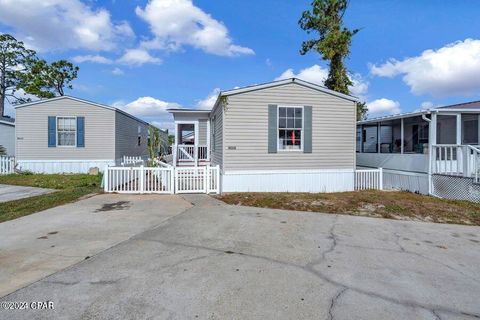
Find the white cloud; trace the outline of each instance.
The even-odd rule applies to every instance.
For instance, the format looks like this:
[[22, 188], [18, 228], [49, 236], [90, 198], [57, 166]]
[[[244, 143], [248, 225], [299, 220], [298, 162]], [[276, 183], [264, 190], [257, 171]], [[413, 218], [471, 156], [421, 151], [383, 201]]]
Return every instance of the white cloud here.
[[112, 64], [113, 62], [112, 60], [100, 55], [85, 55], [83, 56], [76, 56], [72, 58], [73, 61], [77, 63], [89, 62], [103, 64]]
[[433, 103], [429, 101], [424, 101], [426, 102], [421, 103], [421, 110], [426, 110], [431, 109], [435, 106], [434, 105]]
[[314, 65], [312, 66], [301, 70], [296, 74], [292, 68], [288, 69], [282, 73], [279, 77], [275, 78], [275, 80], [279, 80], [291, 78], [297, 78], [320, 85], [324, 86], [324, 82], [328, 76], [328, 70], [318, 65]]
[[220, 90], [219, 88], [215, 88], [206, 98], [198, 101], [196, 105], [197, 108], [200, 109], [204, 110], [208, 110], [212, 109], [217, 99], [220, 92]]
[[397, 114], [401, 112], [400, 106], [399, 102], [384, 98], [381, 98], [367, 103], [368, 111], [368, 116], [370, 117], [387, 116], [385, 115]]
[[[5, 101], [5, 105], [4, 114], [13, 118], [15, 117], [15, 109], [14, 109], [16, 105], [12, 105], [12, 103], [18, 102], [15, 98], [11, 97], [7, 97]], [[39, 100], [39, 98], [31, 94], [26, 93], [23, 89], [19, 89], [14, 91], [14, 96], [20, 99], [30, 99], [31, 101], [35, 101]], [[7, 91], [7, 94], [11, 94], [13, 92], [11, 91]]]
[[382, 77], [394, 77], [398, 75], [403, 75], [403, 80], [410, 88], [412, 93], [418, 95], [429, 94], [436, 97], [445, 96], [453, 96], [477, 93], [480, 89], [480, 46], [480, 40], [470, 39], [449, 44], [437, 50], [426, 50], [420, 56], [408, 58], [400, 61], [392, 59], [379, 66], [375, 65], [371, 66], [371, 74]]
[[[315, 64], [315, 65], [301, 70], [296, 74], [293, 69], [288, 69], [285, 71], [278, 77], [274, 80], [279, 80], [291, 78], [297, 78], [323, 86], [325, 81], [328, 76], [328, 69], [327, 69]], [[359, 97], [363, 100], [365, 100], [365, 96], [368, 92], [369, 84], [360, 74], [349, 75], [353, 84], [349, 89], [352, 95]]]
[[166, 129], [173, 130], [174, 128], [172, 115], [166, 109], [173, 108], [178, 108], [182, 107], [178, 103], [165, 101], [147, 96], [145, 97], [141, 97], [131, 102], [127, 103], [120, 101], [113, 103], [113, 106], [155, 125], [161, 129]]
[[124, 74], [124, 71], [121, 69], [117, 67], [115, 67], [111, 72], [112, 74], [116, 76], [120, 76]]
[[186, 45], [202, 50], [208, 53], [224, 56], [232, 56], [254, 54], [252, 49], [234, 44], [224, 24], [216, 20], [210, 15], [206, 13], [194, 5], [191, 0], [150, 0], [145, 8], [137, 7], [136, 14], [148, 23], [153, 34], [154, 38], [143, 43], [144, 47], [150, 49], [177, 50]]
[[106, 9], [94, 9], [79, 0], [50, 0], [46, 1], [30, 0], [0, 0], [0, 22], [12, 28], [16, 36], [27, 43], [27, 45], [41, 51], [49, 51], [57, 49], [76, 49], [80, 48], [92, 50], [111, 50], [115, 48], [120, 40], [133, 37], [134, 33], [127, 22], [113, 23], [110, 14]]
[[169, 114], [166, 109], [173, 108], [178, 108], [181, 106], [176, 103], [163, 101], [152, 97], [146, 96], [148, 97], [141, 97], [129, 103], [125, 104], [120, 101], [114, 103], [113, 106], [118, 108], [131, 114], [140, 117], [162, 117]]
[[135, 49], [127, 49], [122, 57], [117, 60], [118, 63], [126, 65], [135, 66], [140, 66], [147, 63], [154, 64], [161, 64], [162, 60], [156, 57], [151, 56], [147, 50], [140, 48]]

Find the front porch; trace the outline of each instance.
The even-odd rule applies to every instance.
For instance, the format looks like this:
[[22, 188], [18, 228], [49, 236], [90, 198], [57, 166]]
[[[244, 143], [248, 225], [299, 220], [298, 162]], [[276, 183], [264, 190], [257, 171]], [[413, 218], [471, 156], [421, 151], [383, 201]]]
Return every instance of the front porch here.
[[179, 109], [169, 110], [173, 115], [175, 124], [175, 142], [172, 148], [172, 155], [171, 164], [174, 166], [205, 166], [210, 164], [211, 151], [210, 150], [210, 130], [209, 111], [201, 110]]
[[[471, 197], [477, 188], [471, 186], [480, 184], [480, 104], [476, 106], [462, 107], [453, 106], [363, 121], [359, 122], [357, 129], [357, 166], [385, 168], [386, 186], [398, 186], [399, 189], [445, 197], [456, 189], [461, 188], [465, 189], [462, 193]], [[474, 197], [479, 201], [480, 193]], [[440, 185], [443, 192], [439, 195]], [[466, 179], [461, 184], [459, 179]], [[462, 187], [468, 184], [469, 188]]]

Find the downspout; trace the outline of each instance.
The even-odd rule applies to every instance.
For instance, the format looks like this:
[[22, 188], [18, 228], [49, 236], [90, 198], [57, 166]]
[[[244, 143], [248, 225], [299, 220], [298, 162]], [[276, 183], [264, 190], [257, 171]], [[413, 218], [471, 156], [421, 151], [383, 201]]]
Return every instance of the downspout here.
[[428, 168], [428, 191], [429, 195], [432, 195], [432, 154], [433, 150], [432, 143], [433, 130], [432, 125], [432, 120], [427, 118], [426, 114], [422, 114], [422, 119], [427, 122], [428, 122], [429, 126], [429, 146], [428, 151], [429, 149]]

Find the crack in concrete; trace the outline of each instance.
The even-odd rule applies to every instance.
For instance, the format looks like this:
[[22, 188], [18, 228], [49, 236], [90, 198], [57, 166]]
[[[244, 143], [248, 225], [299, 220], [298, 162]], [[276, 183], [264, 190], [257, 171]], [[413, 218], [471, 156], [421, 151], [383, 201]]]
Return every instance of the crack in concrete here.
[[407, 250], [398, 250], [386, 248], [366, 247], [365, 246], [345, 244], [340, 243], [339, 246], [341, 246], [366, 250], [373, 250], [391, 252], [413, 255], [424, 259], [438, 264], [445, 267], [446, 268], [458, 273], [467, 278], [476, 282], [480, 282], [480, 279], [475, 278], [475, 277], [464, 272], [456, 268], [444, 263], [441, 261], [424, 255], [419, 253]]
[[435, 310], [436, 309], [432, 309], [431, 311], [434, 316], [435, 316], [436, 320], [442, 320], [440, 316]]
[[[475, 318], [480, 319], [480, 314], [470, 313], [444, 307], [440, 306], [431, 306], [423, 305], [415, 301], [403, 300], [396, 299], [385, 295], [349, 285], [332, 279], [321, 272], [312, 268], [323, 261], [323, 256], [334, 251], [337, 241], [333, 242], [331, 247], [327, 249], [321, 258], [304, 266], [263, 256], [241, 252], [237, 252], [232, 250], [215, 248], [198, 245], [167, 241], [155, 239], [137, 238], [137, 240], [149, 241], [161, 243], [165, 245], [178, 246], [197, 249], [201, 249], [209, 251], [219, 252], [224, 254], [228, 251], [234, 254], [262, 260], [281, 265], [300, 269], [313, 275], [326, 282], [338, 287], [347, 289], [374, 299], [378, 299], [409, 308], [416, 308], [426, 310], [433, 313], [433, 311], [456, 315], [469, 316]], [[334, 229], [333, 226], [330, 230], [330, 237]]]
[[334, 316], [333, 312], [335, 307], [337, 304], [339, 299], [344, 293], [348, 288], [344, 287], [332, 298], [328, 312], [328, 319], [330, 320], [334, 320]]

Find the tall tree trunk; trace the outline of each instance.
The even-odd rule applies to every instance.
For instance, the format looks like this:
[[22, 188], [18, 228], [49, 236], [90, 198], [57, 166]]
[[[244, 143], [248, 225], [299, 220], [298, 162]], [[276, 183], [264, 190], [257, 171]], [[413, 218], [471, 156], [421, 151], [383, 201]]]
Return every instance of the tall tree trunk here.
[[5, 82], [3, 75], [0, 78], [0, 118], [4, 116], [5, 102], [6, 99], [4, 82]]
[[[4, 115], [5, 99], [6, 99], [4, 94], [2, 93], [4, 92], [0, 92], [0, 117], [1, 119]], [[2, 91], [1, 89], [0, 91]]]

